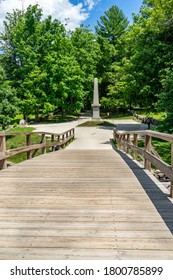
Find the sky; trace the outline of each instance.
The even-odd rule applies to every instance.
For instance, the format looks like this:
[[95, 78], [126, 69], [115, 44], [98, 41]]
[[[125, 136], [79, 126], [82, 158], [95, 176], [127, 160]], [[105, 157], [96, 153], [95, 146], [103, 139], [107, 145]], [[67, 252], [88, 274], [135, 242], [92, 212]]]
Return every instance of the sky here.
[[12, 12], [13, 9], [26, 9], [30, 5], [39, 4], [43, 11], [43, 16], [46, 17], [51, 14], [53, 19], [56, 18], [62, 22], [67, 24], [67, 29], [73, 30], [81, 24], [90, 25], [90, 28], [94, 30], [94, 26], [97, 24], [97, 20], [99, 20], [101, 15], [103, 15], [105, 11], [107, 11], [112, 5], [116, 5], [124, 12], [125, 16], [129, 19], [130, 23], [132, 23], [132, 13], [138, 13], [143, 1], [141, 0], [0, 0], [0, 30], [4, 29], [3, 28], [3, 21], [7, 12]]

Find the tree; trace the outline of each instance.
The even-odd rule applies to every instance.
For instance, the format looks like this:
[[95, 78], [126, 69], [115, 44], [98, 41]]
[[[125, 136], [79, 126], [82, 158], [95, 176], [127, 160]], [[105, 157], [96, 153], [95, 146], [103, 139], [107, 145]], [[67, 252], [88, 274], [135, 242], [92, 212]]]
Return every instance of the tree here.
[[[79, 68], [78, 62], [76, 61], [73, 47], [63, 25], [57, 20], [52, 21], [51, 16], [48, 17], [44, 20], [42, 20], [42, 10], [36, 5], [32, 6], [29, 6], [25, 12], [15, 11], [7, 16], [7, 20], [5, 23], [5, 31], [1, 38], [1, 42], [4, 42], [3, 49], [4, 66], [8, 72], [9, 79], [11, 80], [11, 85], [16, 88], [17, 94], [20, 100], [20, 108], [26, 120], [29, 114], [35, 114], [36, 118], [38, 118], [40, 112], [45, 113], [52, 111], [59, 105], [63, 111], [63, 112], [68, 109], [80, 110], [82, 107], [83, 86], [81, 84], [82, 76], [82, 72]], [[11, 64], [13, 66], [8, 68]]]
[[5, 73], [2, 67], [0, 65], [0, 124], [4, 130], [6, 126], [10, 124], [11, 120], [18, 112], [18, 99], [17, 99], [15, 91], [9, 86], [9, 82], [6, 79]]
[[67, 111], [69, 112], [79, 113], [83, 106], [83, 73], [78, 63], [75, 58], [74, 53], [73, 47], [71, 43], [68, 38], [62, 38], [60, 41], [60, 46], [58, 45], [60, 47], [59, 51], [52, 50], [45, 58], [48, 67], [47, 72], [49, 76], [49, 83], [50, 81], [49, 87], [52, 94], [52, 98], [55, 105], [61, 109], [62, 113], [62, 118]]
[[162, 85], [162, 89], [159, 95], [159, 99], [156, 105], [158, 110], [166, 113], [166, 117], [161, 126], [160, 125], [161, 130], [166, 131], [170, 133], [173, 133], [173, 129], [172, 125], [173, 121], [173, 65], [172, 63], [171, 67], [164, 69], [162, 73], [162, 81], [161, 79]]
[[83, 77], [83, 85], [82, 83], [84, 93], [83, 96], [84, 107], [87, 109], [90, 109], [93, 96], [93, 84], [94, 78], [98, 76], [98, 67], [101, 55], [100, 47], [98, 41], [97, 43], [96, 37], [90, 30], [81, 26], [80, 28], [76, 28], [71, 34], [71, 40], [74, 50], [74, 54], [75, 58], [79, 65], [83, 73], [82, 75]]
[[100, 17], [100, 21], [97, 21], [97, 26], [95, 26], [96, 32], [98, 35], [104, 38], [107, 38], [111, 43], [115, 45], [117, 38], [119, 38], [124, 32], [128, 25], [128, 21], [121, 10], [115, 5], [113, 5], [109, 10], [105, 12], [103, 16]]
[[100, 87], [100, 91], [101, 103], [106, 110], [112, 110], [116, 107], [110, 103], [114, 100], [112, 100], [110, 92], [110, 86], [114, 83], [113, 64], [120, 62], [123, 56], [122, 51], [122, 42], [121, 37], [125, 32], [128, 25], [128, 21], [121, 10], [116, 6], [114, 5], [100, 17], [100, 21], [97, 22], [97, 26], [95, 27], [97, 36], [98, 43], [100, 44], [101, 54], [101, 58], [99, 62], [98, 72], [100, 77], [101, 84]]
[[37, 5], [32, 6], [30, 5], [25, 12], [17, 10], [13, 11], [13, 13], [8, 13], [6, 17], [6, 21], [4, 22], [5, 30], [3, 34], [1, 34], [1, 42], [3, 42], [3, 63], [12, 86], [16, 89], [17, 95], [20, 100], [20, 108], [23, 114], [26, 120], [28, 115], [29, 114], [35, 113], [37, 101], [37, 97], [35, 93], [37, 92], [36, 88], [33, 86], [34, 82], [29, 81], [29, 77], [33, 77], [34, 73], [38, 70], [38, 60], [39, 56], [38, 49], [38, 43], [39, 33], [41, 21], [42, 12]]
[[109, 97], [115, 100], [124, 100], [124, 103], [129, 107], [134, 106], [138, 106], [150, 108], [155, 108], [155, 105], [162, 90], [163, 83], [162, 82], [164, 70], [166, 68], [172, 63], [172, 33], [173, 29], [172, 20], [172, 6], [173, 2], [172, 0], [167, 2], [160, 0], [145, 0], [139, 14], [134, 16], [134, 22], [121, 37], [123, 44], [121, 44], [124, 55], [121, 60], [113, 62], [112, 67], [112, 76], [111, 76], [113, 83], [109, 87]]

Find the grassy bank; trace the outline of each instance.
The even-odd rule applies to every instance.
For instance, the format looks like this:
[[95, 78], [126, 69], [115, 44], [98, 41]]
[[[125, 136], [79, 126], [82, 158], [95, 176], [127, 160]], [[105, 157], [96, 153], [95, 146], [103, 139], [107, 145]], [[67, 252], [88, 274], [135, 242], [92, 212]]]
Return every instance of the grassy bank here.
[[83, 127], [90, 127], [103, 126], [116, 127], [113, 123], [106, 121], [85, 121], [87, 122], [78, 125], [78, 126]]
[[[171, 163], [171, 143], [170, 143], [166, 141], [154, 138], [152, 140], [152, 145], [158, 153], [162, 159], [164, 161], [168, 164], [170, 165]], [[143, 140], [139, 140], [138, 145], [139, 147], [143, 148], [144, 146], [144, 142]]]
[[[7, 145], [7, 149], [14, 149], [20, 147], [26, 146], [26, 136], [24, 135], [17, 135], [15, 136], [7, 136], [7, 140], [6, 145]], [[23, 161], [26, 160], [26, 153], [23, 153], [9, 158], [8, 161], [15, 163], [18, 163]], [[31, 132], [36, 128], [28, 127], [17, 127], [12, 129], [11, 129], [6, 132]], [[41, 138], [41, 136], [37, 135], [32, 135], [31, 140], [31, 144], [37, 144], [40, 142]], [[41, 154], [41, 151], [39, 151], [38, 150], [37, 155]]]

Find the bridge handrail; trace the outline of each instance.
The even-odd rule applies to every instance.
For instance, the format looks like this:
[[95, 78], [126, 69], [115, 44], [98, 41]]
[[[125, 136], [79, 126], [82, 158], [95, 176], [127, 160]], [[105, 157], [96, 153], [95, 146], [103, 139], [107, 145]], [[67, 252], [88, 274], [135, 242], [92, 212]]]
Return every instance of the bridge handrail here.
[[[151, 164], [152, 164], [167, 176], [169, 177], [171, 181], [170, 196], [173, 197], [173, 135], [170, 134], [157, 132], [149, 130], [145, 131], [125, 131], [121, 132], [115, 129], [113, 131], [113, 136], [114, 140], [118, 143], [118, 148], [128, 154], [130, 154], [132, 150], [133, 152], [133, 159], [137, 161], [137, 155], [139, 155], [144, 158], [144, 168], [150, 171], [151, 171]], [[171, 143], [171, 165], [168, 164], [162, 160], [158, 153], [152, 145], [152, 137], [164, 140]], [[139, 136], [143, 136], [145, 141], [145, 147], [143, 148], [139, 148], [138, 145]]]
[[[74, 139], [75, 133], [75, 132], [74, 128], [73, 128], [61, 133], [41, 132], [34, 131], [32, 132], [0, 132], [0, 170], [6, 168], [7, 164], [6, 165], [6, 160], [10, 157], [26, 152], [27, 154], [27, 159], [32, 159], [40, 148], [42, 150], [42, 154], [46, 153], [46, 148], [52, 148], [52, 151], [55, 151], [57, 147], [61, 147], [64, 148], [67, 143], [71, 140]], [[15, 136], [17, 135], [25, 135], [26, 137], [26, 146], [16, 148], [7, 150], [6, 147], [6, 137], [9, 136]], [[41, 139], [40, 143], [36, 144], [31, 144], [31, 136], [34, 135], [41, 135]], [[50, 138], [51, 136], [51, 140], [50, 142]]]

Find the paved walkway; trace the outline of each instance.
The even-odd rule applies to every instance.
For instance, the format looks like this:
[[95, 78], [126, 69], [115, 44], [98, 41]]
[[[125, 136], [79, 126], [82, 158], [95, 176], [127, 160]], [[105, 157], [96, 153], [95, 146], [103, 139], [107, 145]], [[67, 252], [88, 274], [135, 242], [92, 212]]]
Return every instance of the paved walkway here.
[[[110, 139], [112, 139], [113, 135], [112, 131], [114, 127], [107, 127], [109, 126], [101, 127], [81, 127], [77, 125], [84, 123], [91, 118], [78, 118], [80, 119], [74, 121], [62, 123], [52, 124], [48, 124], [32, 125], [32, 127], [35, 127], [37, 131], [53, 132], [60, 133], [72, 128], [75, 127], [75, 141], [74, 141], [66, 148], [72, 150], [77, 149], [112, 149]], [[140, 130], [147, 129], [147, 125], [136, 122], [133, 120], [106, 120], [109, 121], [115, 125], [118, 130]]]

